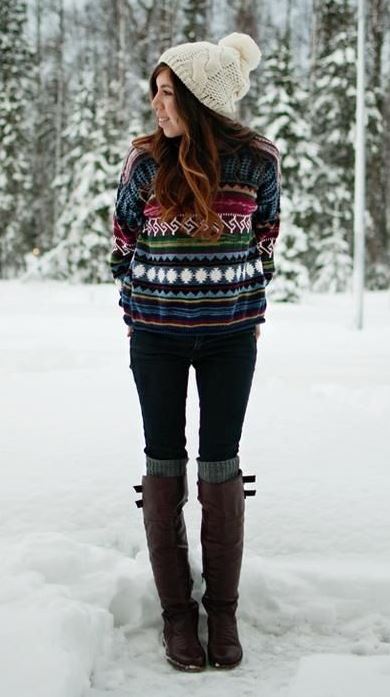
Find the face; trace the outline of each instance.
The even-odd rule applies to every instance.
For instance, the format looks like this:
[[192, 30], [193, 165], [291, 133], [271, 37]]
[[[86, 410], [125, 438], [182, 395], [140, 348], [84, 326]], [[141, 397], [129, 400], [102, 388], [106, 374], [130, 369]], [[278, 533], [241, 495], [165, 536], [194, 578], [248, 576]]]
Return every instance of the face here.
[[156, 114], [158, 124], [162, 129], [166, 137], [171, 138], [182, 135], [184, 131], [183, 125], [177, 112], [176, 108], [173, 83], [168, 68], [158, 74], [156, 81], [157, 91], [152, 101], [152, 107]]

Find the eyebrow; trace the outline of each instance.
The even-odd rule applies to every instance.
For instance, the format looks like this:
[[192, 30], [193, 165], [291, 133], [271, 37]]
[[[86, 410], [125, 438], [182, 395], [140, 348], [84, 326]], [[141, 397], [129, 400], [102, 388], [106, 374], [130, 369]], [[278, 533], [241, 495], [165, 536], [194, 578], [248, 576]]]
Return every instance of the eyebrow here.
[[168, 88], [173, 89], [173, 86], [168, 84], [164, 84], [159, 86], [162, 88]]

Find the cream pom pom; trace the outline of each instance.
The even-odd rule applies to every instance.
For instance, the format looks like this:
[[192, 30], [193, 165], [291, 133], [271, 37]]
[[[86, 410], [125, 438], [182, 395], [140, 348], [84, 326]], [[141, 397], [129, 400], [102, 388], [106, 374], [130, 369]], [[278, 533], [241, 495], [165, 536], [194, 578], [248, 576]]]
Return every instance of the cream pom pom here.
[[229, 35], [221, 39], [218, 43], [219, 46], [228, 47], [236, 49], [240, 54], [241, 59], [247, 63], [248, 70], [250, 71], [256, 68], [260, 62], [262, 53], [260, 49], [252, 38], [248, 34], [242, 33], [234, 32]]

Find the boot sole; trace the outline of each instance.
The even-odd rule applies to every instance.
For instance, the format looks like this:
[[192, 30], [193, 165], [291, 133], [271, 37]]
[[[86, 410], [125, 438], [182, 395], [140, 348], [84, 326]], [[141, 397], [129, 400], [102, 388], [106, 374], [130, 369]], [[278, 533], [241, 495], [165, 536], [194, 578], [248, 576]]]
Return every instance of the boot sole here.
[[169, 664], [177, 670], [179, 670], [183, 672], [187, 672], [196, 673], [201, 672], [205, 670], [206, 666], [201, 666], [189, 665], [189, 666], [180, 663], [168, 656], [166, 656], [166, 659]]
[[[177, 670], [184, 672], [190, 672], [195, 673], [204, 671], [206, 668], [206, 663], [202, 666], [197, 666], [193, 664], [183, 664], [177, 661], [171, 657], [165, 652], [165, 656], [168, 663]], [[162, 644], [166, 650], [166, 644], [163, 638]]]
[[231, 670], [239, 666], [242, 661], [242, 656], [239, 660], [234, 663], [228, 664], [222, 664], [214, 661], [209, 658], [208, 660], [211, 667], [217, 670]]

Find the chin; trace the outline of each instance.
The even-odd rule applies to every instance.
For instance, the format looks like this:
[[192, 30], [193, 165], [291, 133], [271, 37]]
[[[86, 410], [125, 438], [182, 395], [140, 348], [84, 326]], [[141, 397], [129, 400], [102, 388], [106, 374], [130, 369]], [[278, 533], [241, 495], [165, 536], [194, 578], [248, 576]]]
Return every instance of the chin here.
[[171, 132], [164, 130], [164, 133], [165, 137], [170, 138], [176, 138], [181, 136], [182, 134], [181, 132], [177, 133], [178, 132]]

